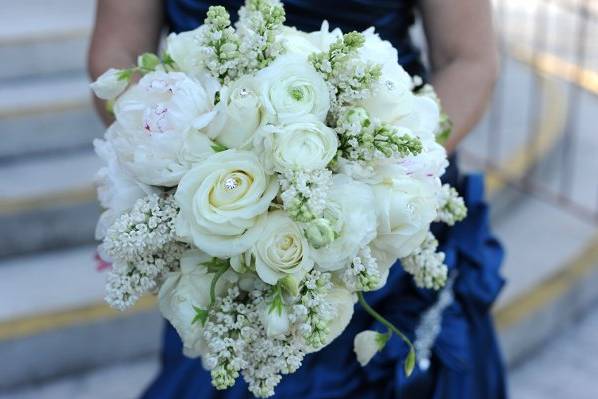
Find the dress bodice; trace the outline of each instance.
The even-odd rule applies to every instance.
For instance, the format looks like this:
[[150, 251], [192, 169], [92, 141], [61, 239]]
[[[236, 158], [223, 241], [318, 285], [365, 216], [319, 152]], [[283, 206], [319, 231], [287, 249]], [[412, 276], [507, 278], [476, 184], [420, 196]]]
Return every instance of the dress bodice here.
[[[421, 61], [420, 52], [411, 40], [409, 29], [415, 20], [414, 9], [415, 0], [284, 0], [286, 15], [286, 25], [293, 26], [305, 31], [312, 31], [319, 30], [323, 20], [327, 20], [332, 28], [340, 28], [343, 32], [362, 31], [373, 25], [384, 40], [388, 40], [398, 49], [399, 61], [410, 74], [424, 76], [426, 72]], [[224, 6], [230, 12], [232, 18], [236, 19], [235, 11], [243, 4], [243, 0], [222, 0], [212, 1], [190, 0], [165, 0], [165, 8], [166, 21], [171, 31], [178, 32], [194, 29], [203, 23], [207, 10], [210, 5], [218, 4]]]

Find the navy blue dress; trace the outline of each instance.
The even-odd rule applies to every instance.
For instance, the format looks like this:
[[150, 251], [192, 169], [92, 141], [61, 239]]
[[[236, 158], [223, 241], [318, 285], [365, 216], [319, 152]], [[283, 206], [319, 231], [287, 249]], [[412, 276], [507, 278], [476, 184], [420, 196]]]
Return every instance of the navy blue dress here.
[[[405, 344], [395, 336], [364, 369], [357, 363], [353, 350], [353, 338], [359, 332], [366, 329], [386, 331], [357, 304], [350, 324], [343, 334], [321, 351], [307, 356], [301, 368], [294, 374], [286, 375], [276, 389], [275, 399], [335, 399], [340, 398], [381, 399], [387, 398], [448, 399], [506, 399], [504, 370], [489, 311], [503, 284], [499, 271], [504, 252], [490, 231], [482, 175], [459, 176], [454, 156], [443, 180], [457, 187], [468, 207], [468, 218], [451, 228], [444, 225], [434, 225], [433, 230], [446, 256], [446, 264], [456, 276], [453, 287], [454, 301], [443, 311], [440, 332], [432, 347], [431, 366], [425, 370], [417, 367], [412, 376], [407, 379], [403, 374], [402, 363], [407, 353]], [[309, 31], [318, 30], [323, 19], [328, 19], [332, 28], [339, 26], [344, 32], [375, 26], [382, 37], [392, 42], [399, 52], [399, 61], [409, 73], [426, 76], [419, 52], [410, 41], [408, 29], [414, 21], [413, 0], [284, 0], [288, 25]], [[183, 357], [181, 342], [175, 330], [167, 322], [163, 343], [161, 371], [142, 397], [148, 399], [239, 399], [252, 397], [241, 377], [232, 389], [217, 392], [211, 385], [209, 372], [203, 369], [200, 360]], [[437, 302], [439, 293], [415, 287], [412, 277], [404, 272], [400, 265], [394, 265], [384, 288], [366, 295], [368, 302], [413, 339], [422, 314]], [[194, 29], [203, 21], [209, 3], [193, 0], [166, 0], [166, 14], [171, 31], [177, 32]], [[231, 11], [238, 9], [242, 1], [219, 0], [212, 3], [222, 5]]]

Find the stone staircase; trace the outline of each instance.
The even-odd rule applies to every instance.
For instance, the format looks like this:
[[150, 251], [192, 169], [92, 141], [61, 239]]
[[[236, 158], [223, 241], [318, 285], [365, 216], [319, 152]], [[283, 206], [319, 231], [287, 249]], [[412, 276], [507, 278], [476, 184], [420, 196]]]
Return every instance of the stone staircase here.
[[[103, 302], [103, 279], [94, 268], [93, 231], [99, 212], [93, 187], [93, 177], [99, 165], [91, 146], [93, 138], [101, 136], [103, 129], [93, 110], [84, 68], [86, 46], [93, 16], [93, 0], [22, 0], [0, 14], [0, 123], [0, 297], [0, 392], [115, 363], [157, 354], [162, 323], [151, 297], [143, 298], [137, 307], [126, 313], [113, 312]], [[596, 297], [590, 293], [574, 300], [565, 295], [573, 291], [590, 292], [566, 281], [585, 278], [588, 284], [598, 281], [592, 271], [598, 257], [592, 252], [582, 260], [587, 273], [565, 281], [553, 278], [577, 262], [578, 254], [596, 245], [594, 228], [536, 200], [508, 194], [509, 188], [499, 187], [495, 201], [501, 211], [494, 216], [497, 233], [505, 242], [510, 253], [504, 271], [510, 282], [497, 309], [498, 322], [508, 358], [515, 362], [563, 325], [553, 323], [535, 331], [529, 324], [534, 316], [551, 319], [569, 305], [580, 312]], [[515, 63], [501, 83], [508, 90], [530, 75], [529, 68]], [[484, 145], [481, 133], [473, 133], [464, 148], [475, 151]], [[516, 139], [507, 144], [504, 153], [508, 154], [520, 144]], [[561, 287], [546, 294], [546, 282]], [[526, 300], [534, 305], [525, 305], [528, 313], [516, 312]], [[514, 103], [510, 112], [520, 111], [521, 107]], [[541, 254], [529, 246], [544, 249]]]
[[93, 176], [99, 163], [93, 154], [91, 141], [102, 134], [102, 126], [93, 112], [85, 69], [85, 54], [93, 16], [93, 0], [24, 0], [6, 8], [0, 16], [0, 57], [3, 61], [0, 67], [0, 130], [2, 138], [0, 149], [0, 257], [92, 242], [93, 228], [98, 211], [93, 192]]

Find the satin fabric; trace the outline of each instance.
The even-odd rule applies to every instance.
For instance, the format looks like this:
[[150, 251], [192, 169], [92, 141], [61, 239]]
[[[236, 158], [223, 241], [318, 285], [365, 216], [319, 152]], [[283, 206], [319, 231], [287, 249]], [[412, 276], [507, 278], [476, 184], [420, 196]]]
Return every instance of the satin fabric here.
[[[506, 399], [504, 370], [489, 311], [503, 284], [499, 271], [504, 252], [490, 231], [487, 205], [484, 201], [484, 185], [482, 175], [471, 175], [460, 178], [453, 156], [443, 180], [454, 185], [464, 198], [468, 209], [468, 218], [451, 228], [438, 224], [433, 225], [433, 231], [446, 255], [446, 262], [450, 272], [458, 272], [454, 287], [455, 301], [443, 313], [442, 328], [432, 350], [431, 366], [426, 372], [417, 368], [409, 379], [403, 375], [402, 364], [408, 349], [398, 337], [393, 337], [382, 351], [363, 369], [357, 362], [353, 350], [353, 336], [365, 329], [385, 330], [357, 305], [352, 321], [344, 333], [324, 349], [305, 358], [302, 366], [296, 373], [285, 376], [276, 389], [275, 398], [284, 399], [390, 398], [411, 399]], [[285, 1], [288, 24], [306, 30], [318, 29], [322, 19], [327, 18], [333, 26], [340, 26], [344, 31], [361, 30], [373, 25], [399, 49], [399, 60], [412, 73], [422, 74], [423, 68], [417, 51], [410, 43], [408, 27], [413, 21], [412, 1], [363, 0], [301, 1]], [[202, 368], [201, 360], [183, 357], [181, 341], [175, 330], [166, 322], [161, 358], [162, 368], [156, 378], [143, 395], [144, 399], [239, 399], [252, 397], [241, 377], [234, 387], [223, 392], [212, 389], [209, 373]], [[370, 304], [412, 338], [422, 313], [436, 302], [439, 293], [415, 287], [413, 280], [397, 263], [391, 269], [386, 286], [365, 296]], [[204, 19], [207, 3], [190, 0], [166, 0], [166, 13], [172, 31], [181, 31], [195, 28]], [[238, 7], [239, 1], [221, 0], [217, 2], [232, 10]]]

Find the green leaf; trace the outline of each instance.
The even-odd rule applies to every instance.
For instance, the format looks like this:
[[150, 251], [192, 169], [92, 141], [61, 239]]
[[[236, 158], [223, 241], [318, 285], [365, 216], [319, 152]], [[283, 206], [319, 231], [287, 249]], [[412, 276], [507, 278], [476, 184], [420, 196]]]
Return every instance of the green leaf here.
[[128, 69], [124, 69], [119, 71], [118, 74], [118, 80], [122, 80], [129, 81], [131, 78], [133, 74], [134, 70], [130, 68]]
[[284, 306], [282, 296], [282, 292], [281, 287], [280, 285], [276, 285], [275, 289], [269, 309], [269, 313], [272, 313], [273, 311], [277, 311], [279, 316], [282, 314], [283, 306]]
[[218, 152], [220, 152], [228, 150], [229, 148], [221, 144], [214, 142], [214, 143], [211, 147], [213, 151]]
[[105, 103], [105, 108], [107, 112], [111, 115], [114, 115], [114, 111], [113, 109], [115, 101], [114, 99], [110, 100], [107, 100]]
[[299, 293], [299, 286], [297, 280], [292, 276], [288, 275], [279, 281], [280, 286], [290, 295], [293, 296], [297, 296]]
[[160, 65], [161, 62], [159, 58], [156, 54], [150, 53], [145, 53], [138, 57], [138, 65], [142, 70], [149, 71], [154, 71], [157, 66]]
[[404, 364], [404, 371], [406, 376], [409, 377], [412, 373], [414, 369], [415, 365], [416, 357], [413, 347], [412, 346], [407, 357]]
[[200, 263], [202, 264], [199, 265], [204, 266], [208, 269], [208, 273], [217, 273], [227, 269], [229, 266], [229, 261], [227, 260], [222, 259], [214, 257], [212, 259], [206, 262]]
[[439, 131], [436, 136], [436, 142], [441, 145], [446, 143], [452, 132], [453, 126], [452, 122], [446, 113], [442, 112], [440, 116], [439, 127]]
[[162, 63], [165, 65], [169, 66], [173, 66], [175, 62], [173, 58], [168, 53], [164, 53], [162, 59]]
[[376, 342], [379, 351], [383, 350], [386, 344], [392, 336], [392, 333], [389, 329], [386, 334], [382, 334], [380, 332], [376, 337]]
[[192, 325], [198, 322], [200, 322], [202, 326], [204, 326], [209, 314], [208, 310], [205, 310], [195, 306], [193, 306], [193, 308], [196, 313], [196, 314], [192, 321]]

